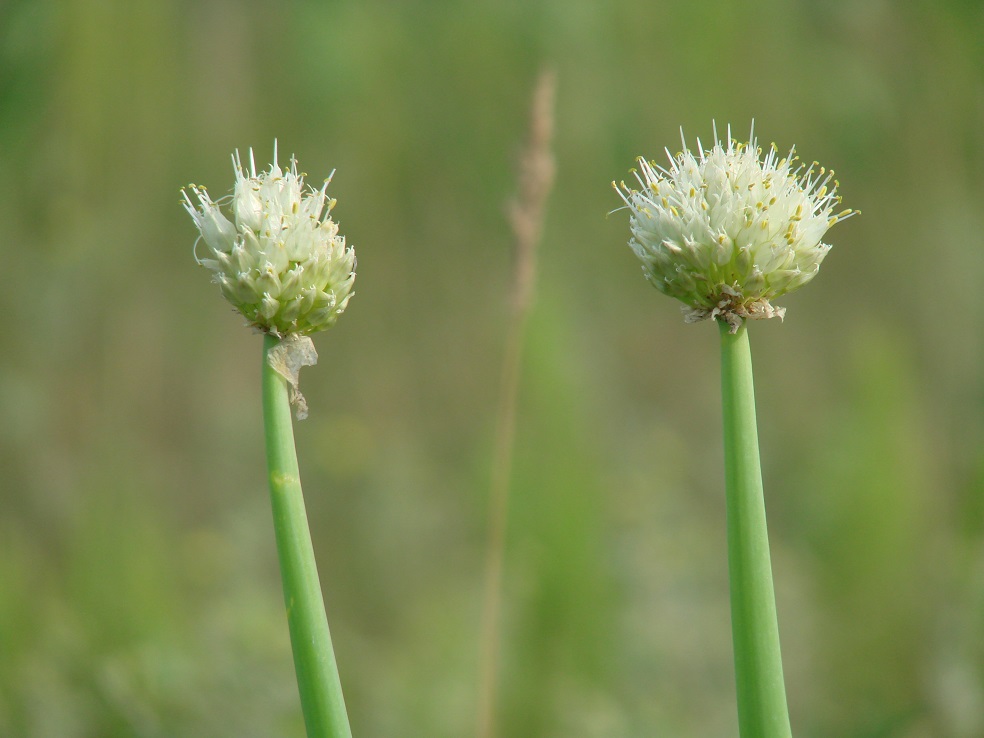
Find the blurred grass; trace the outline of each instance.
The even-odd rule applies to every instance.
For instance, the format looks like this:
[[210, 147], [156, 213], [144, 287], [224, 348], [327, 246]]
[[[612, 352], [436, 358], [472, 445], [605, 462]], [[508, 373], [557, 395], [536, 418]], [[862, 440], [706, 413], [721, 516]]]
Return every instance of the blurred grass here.
[[503, 736], [733, 736], [735, 729], [728, 621], [715, 330], [682, 325], [676, 308], [642, 281], [607, 182], [624, 176], [636, 155], [677, 149], [678, 127], [707, 141], [712, 118], [788, 146], [837, 170], [846, 204], [864, 213], [831, 231], [834, 250], [812, 287], [789, 298], [787, 324], [753, 326], [766, 485], [793, 723], [798, 736], [974, 738], [984, 733], [984, 435], [981, 177], [984, 160], [984, 15], [978, 2], [723, 3], [409, 2], [10, 0], [0, 6], [0, 237], [8, 334], [0, 366], [0, 736], [265, 736], [301, 734], [263, 480], [256, 337], [243, 329], [190, 258], [194, 230], [177, 204], [177, 188], [192, 179], [220, 195], [231, 183], [229, 153], [252, 146], [265, 161], [276, 136], [316, 181], [335, 168], [336, 217], [359, 254], [358, 294], [340, 326], [317, 340], [323, 363], [304, 377], [313, 417], [298, 427], [299, 456], [353, 729], [360, 736], [462, 736], [472, 723], [485, 494], [509, 278], [510, 235], [503, 212], [525, 126], [529, 85], [544, 59], [558, 68], [558, 180], [543, 238], [539, 296], [527, 352], [507, 580]]

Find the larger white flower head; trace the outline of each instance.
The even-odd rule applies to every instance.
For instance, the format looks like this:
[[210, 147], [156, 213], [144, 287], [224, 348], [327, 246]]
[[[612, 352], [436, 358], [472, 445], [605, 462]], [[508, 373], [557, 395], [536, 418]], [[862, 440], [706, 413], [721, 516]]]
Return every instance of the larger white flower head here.
[[727, 321], [735, 332], [743, 319], [782, 317], [785, 309], [773, 306], [770, 301], [811, 281], [831, 246], [820, 242], [831, 225], [856, 213], [850, 209], [833, 212], [840, 202], [833, 170], [799, 164], [794, 149], [781, 158], [774, 143], [763, 157], [752, 130], [748, 145], [732, 140], [729, 125], [726, 145], [719, 141], [715, 126], [713, 147], [705, 152], [698, 138], [696, 157], [687, 147], [681, 130], [683, 151], [673, 157], [667, 149], [668, 168], [641, 158], [635, 174], [640, 190], [622, 183], [614, 186], [630, 211], [631, 247], [642, 262], [645, 276], [659, 291], [685, 302], [685, 318], [689, 323], [711, 317]]
[[[257, 173], [251, 149], [249, 172], [244, 171], [238, 151], [232, 156], [236, 179], [233, 194], [214, 203], [203, 186], [188, 185], [198, 202], [193, 203], [186, 190], [182, 190], [184, 206], [194, 220], [210, 254], [196, 260], [211, 271], [224, 296], [258, 329], [278, 336], [310, 334], [332, 326], [351, 298], [356, 260], [354, 250], [346, 245], [329, 213], [336, 202], [325, 195], [331, 176], [320, 189], [304, 188], [303, 174], [298, 174], [296, 160], [292, 158], [290, 169], [283, 173], [278, 164], [275, 143], [274, 162], [267, 171]], [[232, 221], [221, 212], [218, 204], [230, 199]]]

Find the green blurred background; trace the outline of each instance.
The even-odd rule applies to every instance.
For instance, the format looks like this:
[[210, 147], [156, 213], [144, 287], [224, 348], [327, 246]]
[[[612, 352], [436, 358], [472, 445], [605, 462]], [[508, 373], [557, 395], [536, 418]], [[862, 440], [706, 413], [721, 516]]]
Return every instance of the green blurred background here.
[[526, 128], [530, 89], [543, 62], [557, 69], [557, 176], [542, 243], [537, 299], [526, 346], [508, 550], [500, 722], [502, 737], [736, 736], [725, 552], [717, 335], [712, 324], [684, 325], [677, 306], [644, 283], [609, 181], [624, 177], [635, 156], [679, 149], [679, 126], [708, 142], [712, 120], [748, 131], [837, 169], [845, 204], [864, 212], [828, 233], [835, 248], [812, 286], [786, 299], [788, 319], [752, 325], [767, 499], [792, 722], [800, 738], [984, 736], [984, 313], [979, 292], [984, 272], [984, 6], [976, 0], [835, 0], [828, 2], [469, 1], [4, 0], [0, 5], [0, 305], [7, 327], [0, 368], [0, 737], [298, 736], [302, 734], [266, 494], [258, 385], [260, 344], [191, 259], [196, 230], [178, 203], [178, 187], [194, 180], [218, 196], [232, 186], [231, 151], [252, 147], [265, 165], [275, 136], [317, 183], [335, 167], [336, 218], [360, 257], [356, 296], [336, 328], [316, 339], [322, 362], [301, 374], [312, 417], [297, 427], [298, 451], [334, 638], [354, 730], [359, 738], [470, 736], [474, 719], [483, 546], [494, 419], [510, 292], [512, 239], [504, 214]]

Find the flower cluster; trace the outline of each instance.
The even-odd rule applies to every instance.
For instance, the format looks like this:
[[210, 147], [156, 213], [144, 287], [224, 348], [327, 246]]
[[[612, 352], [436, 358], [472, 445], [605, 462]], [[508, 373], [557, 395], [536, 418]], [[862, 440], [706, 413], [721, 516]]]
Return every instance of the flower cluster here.
[[182, 190], [184, 205], [197, 226], [210, 254], [196, 261], [211, 271], [224, 296], [254, 327], [277, 336], [306, 335], [332, 327], [352, 296], [356, 260], [353, 249], [347, 246], [330, 214], [336, 201], [325, 196], [330, 177], [320, 189], [304, 188], [304, 174], [298, 174], [296, 160], [292, 159], [290, 169], [284, 173], [277, 164], [276, 146], [270, 170], [257, 173], [251, 149], [249, 173], [244, 171], [238, 152], [233, 157], [236, 182], [230, 200], [232, 221], [218, 208], [225, 198], [214, 203], [203, 186], [188, 185], [198, 202], [193, 203], [186, 190]]
[[773, 306], [770, 301], [805, 284], [815, 276], [830, 247], [820, 241], [831, 225], [856, 213], [852, 210], [833, 211], [840, 204], [834, 172], [818, 165], [799, 165], [794, 149], [781, 158], [774, 143], [763, 158], [752, 131], [748, 145], [733, 141], [729, 127], [727, 145], [721, 143], [714, 129], [715, 146], [705, 151], [698, 140], [698, 155], [692, 154], [683, 140], [683, 151], [674, 157], [667, 150], [668, 169], [641, 158], [635, 175], [641, 189], [612, 183], [630, 211], [631, 247], [642, 262], [646, 278], [660, 291], [685, 303], [685, 320], [693, 322], [710, 317], [725, 320], [735, 332], [743, 319], [782, 317], [785, 309]]

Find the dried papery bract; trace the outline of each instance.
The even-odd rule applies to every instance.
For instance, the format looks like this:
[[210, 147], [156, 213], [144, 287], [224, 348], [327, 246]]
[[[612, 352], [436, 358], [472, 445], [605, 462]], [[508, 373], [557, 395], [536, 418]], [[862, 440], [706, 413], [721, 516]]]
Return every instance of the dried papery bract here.
[[668, 165], [664, 167], [640, 157], [635, 175], [639, 190], [624, 183], [614, 185], [630, 213], [631, 247], [642, 262], [645, 276], [660, 291], [683, 302], [686, 321], [695, 322], [711, 317], [726, 321], [734, 333], [743, 319], [782, 318], [786, 309], [772, 305], [772, 300], [812, 281], [830, 247], [821, 240], [831, 225], [856, 213], [849, 209], [836, 210], [841, 202], [833, 172], [815, 162], [808, 166], [800, 163], [794, 149], [782, 157], [774, 143], [763, 156], [752, 131], [748, 144], [732, 140], [730, 126], [726, 143], [719, 142], [715, 126], [713, 147], [705, 151], [698, 139], [696, 155], [688, 149], [681, 130], [683, 151], [674, 156], [667, 150]]

